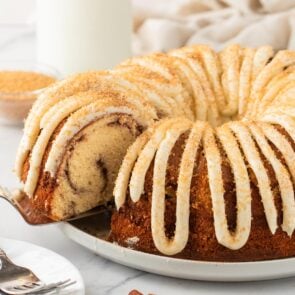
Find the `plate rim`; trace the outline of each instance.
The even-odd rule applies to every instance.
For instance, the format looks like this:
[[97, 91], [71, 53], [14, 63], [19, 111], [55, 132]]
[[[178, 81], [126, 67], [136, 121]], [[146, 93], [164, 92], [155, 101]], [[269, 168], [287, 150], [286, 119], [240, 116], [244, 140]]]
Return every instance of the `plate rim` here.
[[[56, 256], [65, 261], [76, 271], [78, 276], [79, 276], [81, 288], [80, 290], [76, 290], [78, 291], [85, 295], [86, 293], [86, 289], [85, 285], [84, 280], [78, 268], [68, 259], [62, 255], [50, 249], [37, 244], [32, 243], [28, 241], [26, 241], [15, 239], [8, 238], [1, 236], [0, 237], [0, 244], [2, 241], [9, 242], [14, 242], [21, 244], [25, 244], [33, 249], [41, 249], [44, 251], [49, 252], [53, 255]], [[12, 259], [13, 259], [13, 257], [9, 257]]]
[[[291, 277], [295, 275], [295, 257], [258, 261], [236, 262], [217, 262], [211, 261], [193, 260], [156, 255], [128, 248], [123, 247], [117, 244], [109, 242], [93, 235], [68, 222], [64, 222], [60, 224], [60, 228], [66, 236], [75, 242], [87, 248], [97, 254], [103, 257], [123, 265], [156, 274], [158, 274], [170, 277], [193, 280], [231, 282], [238, 281], [257, 281]], [[234, 273], [232, 275], [223, 273], [220, 275], [196, 275], [192, 274], [187, 276], [179, 275], [167, 270], [166, 274], [162, 271], [158, 271], [131, 261], [127, 261], [126, 256], [137, 257], [141, 257], [144, 259], [148, 259], [158, 263], [181, 265], [186, 265], [187, 267], [194, 268], [200, 267], [213, 270], [222, 268], [223, 270]], [[258, 271], [258, 275], [249, 274], [242, 277], [233, 272], [232, 268], [244, 272], [252, 268], [264, 268], [269, 272], [265, 274], [260, 274]], [[117, 257], [113, 257], [106, 253], [108, 251], [102, 251], [102, 247], [110, 248], [113, 253], [121, 252], [123, 259]], [[280, 266], [283, 270], [284, 271], [276, 271], [275, 266]], [[290, 267], [291, 264], [291, 269], [284, 270], [284, 267]], [[81, 234], [84, 239], [80, 239]], [[269, 271], [271, 269], [275, 269], [274, 271]]]

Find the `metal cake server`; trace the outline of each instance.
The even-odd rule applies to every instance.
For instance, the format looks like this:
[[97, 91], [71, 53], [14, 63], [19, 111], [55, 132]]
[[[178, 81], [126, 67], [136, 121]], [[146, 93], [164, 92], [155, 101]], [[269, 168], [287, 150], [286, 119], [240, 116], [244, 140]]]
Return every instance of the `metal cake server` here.
[[[56, 223], [61, 221], [53, 220], [49, 218], [43, 214], [30, 209], [28, 205], [31, 201], [22, 191], [18, 190], [17, 192], [13, 193], [9, 190], [1, 186], [0, 187], [0, 198], [4, 199], [16, 209], [21, 215], [26, 222], [31, 225], [42, 225]], [[86, 212], [71, 218], [66, 219], [62, 221], [70, 221], [87, 217], [103, 213], [110, 209], [105, 206], [100, 206]]]

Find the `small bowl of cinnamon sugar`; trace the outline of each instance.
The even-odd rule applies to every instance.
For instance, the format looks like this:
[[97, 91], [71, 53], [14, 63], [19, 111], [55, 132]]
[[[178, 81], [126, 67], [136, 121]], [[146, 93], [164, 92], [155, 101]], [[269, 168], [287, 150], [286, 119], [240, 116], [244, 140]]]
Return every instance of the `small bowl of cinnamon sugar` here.
[[12, 62], [6, 61], [4, 62], [0, 62], [0, 123], [12, 125], [18, 125], [23, 123], [34, 102], [40, 93], [46, 88], [59, 79], [59, 73], [50, 67], [32, 62], [18, 61]]

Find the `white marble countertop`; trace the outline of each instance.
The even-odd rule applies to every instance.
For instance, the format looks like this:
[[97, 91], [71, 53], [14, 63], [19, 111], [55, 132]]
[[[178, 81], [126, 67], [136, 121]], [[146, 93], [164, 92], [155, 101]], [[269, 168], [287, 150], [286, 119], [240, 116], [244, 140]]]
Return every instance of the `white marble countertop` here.
[[[201, 294], [294, 294], [295, 290], [295, 278], [260, 282], [246, 283], [216, 283], [180, 280], [149, 274], [122, 266], [106, 260], [96, 255], [67, 239], [55, 225], [35, 227], [26, 225], [14, 210], [7, 204], [3, 201], [0, 201], [0, 236], [10, 238], [28, 241], [48, 248], [66, 257], [75, 265], [79, 268], [84, 279], [86, 287], [86, 294], [91, 295], [110, 294], [127, 295], [132, 289], [136, 289], [145, 294], [152, 294], [163, 295], [170, 294], [174, 295]], [[31, 28], [0, 26], [0, 60], [11, 59], [35, 59], [35, 48], [34, 50], [35, 39], [34, 30]], [[21, 127], [0, 126], [0, 183], [12, 188], [17, 186], [17, 182], [12, 170], [16, 150], [22, 131]]]

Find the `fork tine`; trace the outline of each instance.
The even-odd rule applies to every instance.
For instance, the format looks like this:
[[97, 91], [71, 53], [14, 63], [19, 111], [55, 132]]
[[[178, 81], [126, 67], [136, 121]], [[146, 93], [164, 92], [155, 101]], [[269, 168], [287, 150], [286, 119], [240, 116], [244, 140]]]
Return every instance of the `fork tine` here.
[[64, 285], [71, 281], [70, 279], [66, 279], [68, 280], [61, 281], [54, 283], [52, 283], [45, 285], [43, 289], [41, 290], [44, 292], [50, 290], [54, 288], [54, 289], [56, 288]]
[[31, 283], [27, 283], [22, 286], [25, 288], [31, 288], [35, 285]]
[[57, 287], [58, 289], [62, 289], [70, 286], [76, 284], [76, 281], [72, 281], [68, 282], [68, 283]]
[[18, 286], [11, 289], [20, 290], [25, 290], [33, 288], [32, 287], [32, 285], [21, 285], [23, 286]]
[[44, 287], [46, 288], [57, 287], [67, 283], [71, 281], [70, 279], [68, 279], [54, 283], [49, 284]]
[[76, 283], [76, 281], [73, 281], [69, 279], [67, 279], [67, 280], [56, 283], [54, 283], [47, 285], [43, 289], [38, 291], [39, 292], [30, 293], [30, 295], [45, 294], [54, 294], [50, 292], [52, 292], [56, 293], [56, 291], [64, 289]]
[[41, 283], [37, 283], [29, 285], [30, 284], [16, 286], [7, 288], [3, 288], [0, 290], [5, 292], [5, 294], [11, 294], [15, 295], [17, 294], [22, 295], [27, 294], [31, 294], [34, 292], [35, 294], [39, 294], [39, 291], [43, 289], [44, 283], [40, 282]]
[[40, 286], [40, 283], [36, 282], [30, 282], [23, 285], [23, 286], [27, 288], [31, 288], [35, 286]]
[[40, 293], [43, 294], [49, 295], [54, 294], [59, 294], [61, 290], [63, 290], [76, 283], [75, 281], [70, 283], [66, 285], [64, 285], [62, 286], [52, 290], [50, 292], [44, 293]]
[[44, 283], [40, 281], [35, 281], [37, 282], [27, 282], [21, 285], [13, 286], [8, 289], [13, 290], [24, 290], [40, 287], [44, 288], [42, 287], [44, 287]]
[[[45, 294], [55, 294], [57, 290], [61, 290], [70, 286], [76, 283], [76, 281], [72, 281], [71, 279], [67, 279], [67, 280], [56, 282], [58, 283], [53, 283], [46, 285], [37, 282], [33, 283], [27, 283], [23, 285], [13, 287], [9, 289], [6, 289], [7, 294], [28, 294], [32, 295]], [[36, 288], [39, 287], [41, 288]]]

